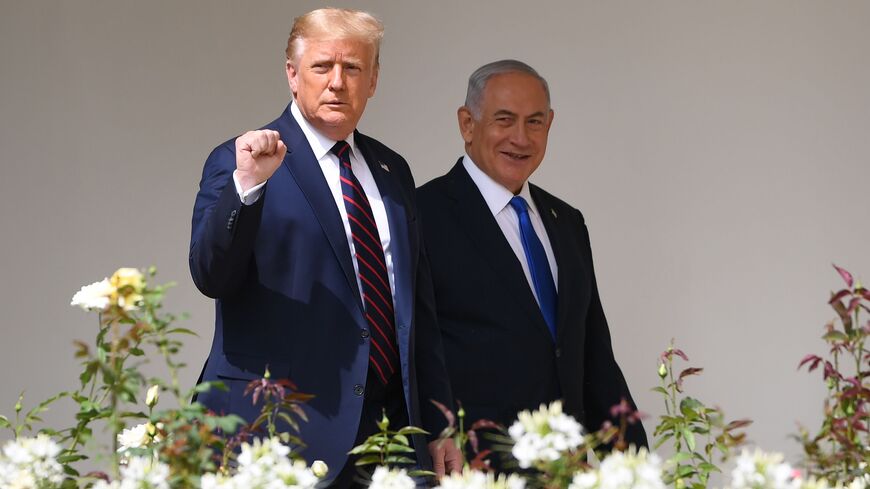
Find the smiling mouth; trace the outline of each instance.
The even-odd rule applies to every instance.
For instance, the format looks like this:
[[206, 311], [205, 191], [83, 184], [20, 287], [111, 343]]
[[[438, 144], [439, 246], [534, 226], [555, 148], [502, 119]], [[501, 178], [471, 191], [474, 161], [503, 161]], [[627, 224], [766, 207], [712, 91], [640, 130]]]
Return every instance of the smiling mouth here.
[[501, 154], [512, 160], [521, 161], [528, 159], [532, 155], [502, 151]]

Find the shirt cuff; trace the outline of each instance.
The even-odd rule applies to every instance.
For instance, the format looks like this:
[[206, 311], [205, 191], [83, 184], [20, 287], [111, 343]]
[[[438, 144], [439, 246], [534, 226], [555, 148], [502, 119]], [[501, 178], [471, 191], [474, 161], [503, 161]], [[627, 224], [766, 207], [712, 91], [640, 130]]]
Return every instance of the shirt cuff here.
[[237, 175], [237, 169], [233, 173], [233, 179], [236, 191], [243, 205], [251, 205], [257, 202], [262, 193], [263, 188], [266, 183], [265, 181], [245, 191], [243, 191]]

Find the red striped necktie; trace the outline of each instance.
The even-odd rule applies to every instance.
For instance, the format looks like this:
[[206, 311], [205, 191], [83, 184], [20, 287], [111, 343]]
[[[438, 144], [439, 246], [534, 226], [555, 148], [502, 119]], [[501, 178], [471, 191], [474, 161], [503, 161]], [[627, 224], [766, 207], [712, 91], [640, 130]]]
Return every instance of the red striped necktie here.
[[386, 385], [393, 374], [398, 370], [399, 358], [395, 333], [395, 323], [392, 296], [383, 249], [370, 204], [360, 183], [353, 173], [350, 158], [350, 145], [345, 141], [338, 141], [330, 151], [339, 158], [340, 177], [343, 198], [351, 231], [359, 279], [362, 288], [365, 317], [370, 328], [371, 347], [368, 360], [381, 381]]

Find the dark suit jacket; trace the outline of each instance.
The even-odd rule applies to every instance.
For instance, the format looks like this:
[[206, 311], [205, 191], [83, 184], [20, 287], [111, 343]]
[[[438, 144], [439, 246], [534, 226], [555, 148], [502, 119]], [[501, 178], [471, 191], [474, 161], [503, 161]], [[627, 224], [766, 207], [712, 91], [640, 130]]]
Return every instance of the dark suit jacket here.
[[[575, 417], [589, 431], [596, 431], [609, 416], [609, 408], [623, 397], [633, 403], [624, 378], [613, 356], [609, 331], [597, 289], [588, 234], [581, 212], [532, 184], [530, 190], [544, 224], [558, 265], [558, 308], [557, 339], [554, 343], [520, 264], [477, 187], [464, 168], [461, 159], [449, 173], [430, 182], [418, 189], [418, 201], [427, 249], [431, 261], [438, 316], [454, 396], [464, 407], [470, 419], [487, 418], [509, 426], [520, 410], [534, 408], [562, 397], [565, 412]], [[629, 432], [630, 441], [640, 445], [648, 444], [642, 427], [638, 423]]]
[[[301, 423], [301, 439], [308, 445], [301, 454], [309, 461], [324, 459], [334, 476], [342, 468], [357, 433], [368, 371], [369, 334], [344, 227], [329, 187], [304, 135], [288, 109], [279, 118], [265, 127], [279, 132], [288, 149], [282, 164], [268, 181], [264, 192], [254, 205], [242, 206], [231, 177], [235, 167], [234, 139], [215, 148], [206, 161], [194, 209], [189, 265], [194, 282], [205, 295], [216, 299], [215, 339], [203, 373], [203, 380], [221, 380], [230, 387], [227, 393], [215, 390], [199, 396], [199, 400], [216, 412], [237, 413], [251, 421], [260, 411], [242, 393], [248, 380], [260, 377], [268, 365], [273, 378], [290, 378], [301, 391], [317, 396], [306, 406], [309, 421]], [[355, 132], [355, 142], [364, 155], [384, 200], [390, 228], [395, 280], [395, 314], [405, 396], [410, 422], [437, 430], [443, 417], [430, 407], [429, 398], [450, 402], [451, 398], [432, 301], [429, 266], [422, 247], [415, 207], [414, 185], [408, 165], [402, 157], [374, 139]], [[419, 461], [425, 465], [428, 460], [424, 439], [415, 440]]]

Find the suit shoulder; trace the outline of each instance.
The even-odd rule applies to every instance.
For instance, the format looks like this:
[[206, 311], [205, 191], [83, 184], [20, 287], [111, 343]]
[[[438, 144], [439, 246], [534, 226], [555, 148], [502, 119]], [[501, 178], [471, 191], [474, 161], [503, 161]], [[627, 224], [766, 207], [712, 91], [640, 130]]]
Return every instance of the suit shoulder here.
[[363, 144], [379, 156], [395, 161], [395, 160], [399, 160], [406, 164], [407, 164], [406, 160], [401, 155], [378, 140], [361, 133], [357, 132], [355, 137], [359, 143]]
[[579, 219], [581, 224], [585, 224], [585, 219], [581, 211], [564, 201], [543, 189], [533, 184], [530, 184], [530, 189], [535, 199], [539, 202], [554, 209], [557, 213], [566, 215], [575, 214]]

